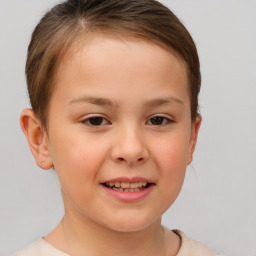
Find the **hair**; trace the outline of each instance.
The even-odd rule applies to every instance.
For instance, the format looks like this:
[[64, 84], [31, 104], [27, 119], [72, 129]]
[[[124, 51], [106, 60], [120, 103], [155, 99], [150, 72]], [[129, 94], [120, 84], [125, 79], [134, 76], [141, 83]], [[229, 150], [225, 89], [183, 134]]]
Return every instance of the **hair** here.
[[140, 39], [150, 41], [165, 49], [180, 58], [186, 65], [188, 77], [191, 111], [191, 119], [194, 120], [198, 114], [198, 95], [200, 90], [201, 82], [200, 65], [197, 50], [194, 42], [188, 31], [175, 15], [166, 7], [157, 1], [153, 0], [68, 0], [55, 6], [43, 16], [34, 31], [28, 49], [26, 68], [26, 74], [28, 90], [32, 109], [46, 129], [47, 125], [47, 117], [49, 104], [54, 87], [54, 82], [59, 64], [72, 45], [80, 38], [85, 38], [95, 33], [99, 34], [103, 33], [107, 35], [121, 36], [125, 38], [129, 38]]

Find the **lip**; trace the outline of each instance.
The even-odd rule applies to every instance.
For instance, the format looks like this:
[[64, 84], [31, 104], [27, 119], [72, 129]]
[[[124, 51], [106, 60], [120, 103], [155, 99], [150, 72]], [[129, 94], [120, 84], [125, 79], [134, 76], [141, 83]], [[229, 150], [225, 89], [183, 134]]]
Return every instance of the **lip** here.
[[[145, 178], [139, 177], [134, 177], [130, 178], [126, 177], [119, 177], [113, 179], [107, 180], [100, 184], [101, 186], [107, 194], [116, 199], [123, 202], [136, 202], [142, 200], [148, 196], [152, 191], [154, 189], [155, 183], [151, 180]], [[112, 183], [117, 182], [127, 182], [131, 183], [140, 182], [145, 182], [150, 183], [150, 186], [144, 188], [143, 190], [135, 192], [127, 192], [115, 190], [108, 187], [104, 186], [104, 183]]]
[[102, 184], [105, 183], [123, 182], [133, 183], [140, 182], [146, 182], [154, 184], [155, 183], [151, 180], [146, 178], [140, 177], [131, 177], [133, 178], [125, 177], [118, 177], [116, 178], [115, 178], [101, 182]]

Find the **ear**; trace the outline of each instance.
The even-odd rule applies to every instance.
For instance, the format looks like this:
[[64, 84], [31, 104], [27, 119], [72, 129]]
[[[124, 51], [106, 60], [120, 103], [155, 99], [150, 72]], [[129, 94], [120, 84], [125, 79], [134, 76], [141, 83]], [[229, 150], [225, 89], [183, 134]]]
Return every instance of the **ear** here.
[[53, 166], [50, 153], [48, 147], [49, 147], [48, 142], [48, 137], [46, 132], [41, 123], [34, 113], [31, 109], [24, 109], [21, 114], [20, 119], [20, 124], [24, 134], [25, 134], [28, 144], [32, 153], [33, 154], [37, 164], [39, 167], [46, 170], [52, 168]]
[[199, 114], [194, 122], [193, 120], [191, 134], [189, 144], [189, 149], [187, 157], [187, 165], [188, 165], [192, 162], [193, 158], [193, 155], [195, 148], [197, 140], [199, 128], [200, 128], [202, 118]]

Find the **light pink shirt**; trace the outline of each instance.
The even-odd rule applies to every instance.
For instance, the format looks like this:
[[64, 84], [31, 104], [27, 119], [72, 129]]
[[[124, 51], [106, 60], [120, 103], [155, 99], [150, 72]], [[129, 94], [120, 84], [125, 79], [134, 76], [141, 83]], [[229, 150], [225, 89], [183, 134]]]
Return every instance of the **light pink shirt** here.
[[[176, 233], [181, 237], [181, 247], [177, 256], [222, 256], [216, 254], [210, 249], [201, 243], [197, 241], [193, 240], [188, 237], [183, 233], [180, 231], [173, 231]], [[13, 256], [71, 256], [65, 253], [60, 251], [47, 242], [42, 238], [41, 238], [23, 249], [14, 254]]]

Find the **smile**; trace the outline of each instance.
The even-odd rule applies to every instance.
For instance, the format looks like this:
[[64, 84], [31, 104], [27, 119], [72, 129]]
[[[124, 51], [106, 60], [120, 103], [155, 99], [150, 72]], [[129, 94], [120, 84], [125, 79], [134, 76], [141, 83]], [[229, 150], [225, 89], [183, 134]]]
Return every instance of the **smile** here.
[[120, 177], [105, 181], [101, 183], [100, 183], [105, 192], [111, 197], [123, 202], [137, 202], [145, 198], [154, 191], [154, 189], [156, 185], [153, 180], [151, 180], [141, 177], [135, 177], [131, 178], [125, 177]]
[[103, 185], [111, 189], [122, 192], [137, 192], [141, 191], [151, 185], [147, 182], [114, 182], [110, 182], [108, 183], [104, 183]]

